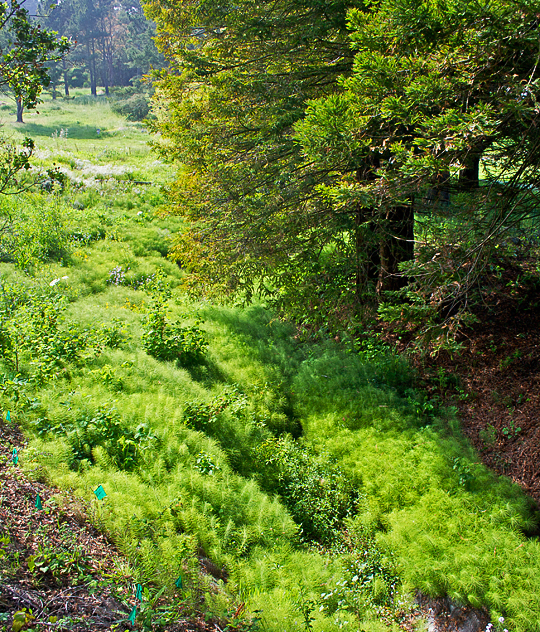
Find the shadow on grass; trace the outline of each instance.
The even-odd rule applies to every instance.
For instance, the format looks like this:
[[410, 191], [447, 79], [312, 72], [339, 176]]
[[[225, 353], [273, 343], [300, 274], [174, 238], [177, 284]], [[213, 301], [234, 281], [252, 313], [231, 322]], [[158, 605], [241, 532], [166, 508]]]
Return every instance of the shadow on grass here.
[[205, 388], [210, 389], [217, 383], [226, 383], [230, 381], [230, 379], [224, 371], [212, 361], [205, 359], [199, 363], [181, 367], [186, 370], [187, 370], [192, 380], [201, 383]]
[[266, 424], [272, 435], [290, 434], [296, 439], [303, 435], [303, 430], [300, 418], [295, 409], [294, 403], [295, 397], [292, 392], [292, 381], [297, 373], [304, 355], [303, 349], [294, 337], [295, 330], [293, 326], [276, 319], [273, 313], [261, 306], [251, 306], [243, 309], [228, 309], [210, 308], [206, 314], [207, 318], [226, 327], [233, 335], [243, 343], [247, 353], [255, 360], [270, 368], [275, 379], [270, 378], [274, 383], [273, 387], [281, 400], [279, 408], [281, 414], [271, 419], [266, 419]]
[[[114, 134], [109, 133], [105, 130], [101, 130], [98, 135], [96, 126], [78, 125], [71, 126], [62, 129], [67, 129], [68, 138], [79, 140], [88, 139], [98, 140], [114, 136]], [[62, 128], [57, 125], [44, 125], [36, 123], [26, 123], [17, 128], [21, 133], [31, 137], [37, 136], [51, 138], [55, 133], [59, 135]]]
[[264, 364], [269, 364], [277, 367], [283, 377], [290, 377], [295, 374], [303, 357], [301, 345], [294, 337], [295, 330], [292, 325], [278, 320], [272, 312], [261, 306], [252, 306], [241, 309], [208, 309], [207, 318], [227, 327], [231, 333], [240, 338], [249, 348], [255, 358]]

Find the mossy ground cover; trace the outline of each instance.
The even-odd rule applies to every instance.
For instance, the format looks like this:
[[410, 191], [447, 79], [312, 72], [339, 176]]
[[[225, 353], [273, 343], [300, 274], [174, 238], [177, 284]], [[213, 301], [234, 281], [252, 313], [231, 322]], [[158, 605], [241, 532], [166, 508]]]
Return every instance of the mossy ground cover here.
[[[491, 475], [460, 435], [458, 419], [417, 392], [409, 363], [382, 345], [366, 346], [359, 352], [330, 340], [308, 345], [298, 341], [293, 327], [276, 319], [263, 305], [233, 308], [191, 301], [182, 289], [182, 270], [166, 258], [170, 234], [182, 228], [181, 220], [160, 214], [168, 196], [161, 186], [173, 172], [147, 152], [145, 132], [111, 114], [106, 101], [76, 101], [45, 103], [26, 131], [35, 134], [39, 164], [61, 163], [69, 180], [64, 191], [40, 192], [0, 201], [12, 228], [1, 236], [1, 404], [26, 431], [30, 446], [20, 455], [20, 467], [84, 499], [96, 525], [105, 530], [128, 557], [133, 581], [149, 588], [148, 597], [135, 625], [142, 629], [167, 629], [168, 621], [151, 610], [151, 596], [163, 589], [184, 613], [198, 611], [228, 622], [229, 630], [396, 630], [410, 611], [415, 589], [489, 609], [497, 627], [528, 632], [540, 629], [540, 546], [525, 536], [537, 520], [529, 500], [509, 480]], [[99, 125], [100, 137], [90, 138], [87, 128]], [[107, 494], [100, 500], [93, 494], [100, 484]], [[52, 130], [70, 129], [67, 135], [53, 137]]]

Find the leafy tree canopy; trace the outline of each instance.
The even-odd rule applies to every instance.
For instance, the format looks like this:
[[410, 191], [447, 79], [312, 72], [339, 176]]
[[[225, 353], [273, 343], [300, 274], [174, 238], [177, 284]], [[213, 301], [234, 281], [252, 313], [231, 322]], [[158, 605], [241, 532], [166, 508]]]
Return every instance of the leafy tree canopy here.
[[[58, 38], [56, 33], [48, 31], [31, 21], [27, 12], [17, 1], [13, 0], [9, 3], [0, 2], [0, 90], [11, 90], [16, 96], [20, 110], [24, 107], [32, 108], [36, 106], [42, 89], [49, 85], [50, 80], [46, 65], [50, 61], [58, 59], [70, 48], [67, 38]], [[0, 138], [0, 194], [20, 189], [16, 175], [29, 169], [29, 161], [34, 145], [32, 140], [27, 138], [20, 149]]]
[[237, 3], [147, 2], [147, 14], [157, 22], [159, 44], [172, 61], [172, 70], [158, 82], [158, 128], [163, 134], [161, 152], [184, 163], [174, 194], [180, 210], [189, 221], [189, 232], [178, 239], [176, 254], [198, 285], [229, 291], [265, 291], [302, 318], [334, 310], [342, 317], [356, 313], [359, 305], [398, 295], [410, 304], [420, 303], [434, 318], [463, 312], [488, 260], [489, 247], [512, 225], [530, 216], [537, 179], [538, 18], [536, 5], [526, 0], [498, 0], [493, 3], [450, 1], [435, 4], [424, 0], [382, 0], [377, 3]]
[[[419, 316], [450, 316], [456, 321], [480, 283], [494, 246], [507, 236], [511, 229], [536, 213], [540, 155], [538, 142], [539, 90], [538, 62], [540, 50], [537, 10], [533, 3], [502, 0], [495, 2], [447, 2], [435, 4], [416, 0], [382, 1], [369, 12], [353, 11], [349, 14], [353, 46], [356, 51], [353, 75], [343, 81], [344, 92], [311, 102], [306, 117], [296, 127], [307, 160], [334, 172], [332, 184], [319, 187], [320, 194], [328, 198], [337, 213], [360, 208], [376, 210], [368, 220], [382, 231], [388, 231], [388, 217], [398, 208], [408, 207], [416, 216], [416, 257], [400, 267], [409, 277], [405, 297], [420, 306]], [[403, 304], [396, 309], [386, 309], [385, 314], [393, 319], [404, 314]], [[369, 164], [373, 178], [357, 177]], [[426, 331], [432, 329], [429, 317]], [[404, 292], [397, 295], [401, 304]], [[446, 330], [451, 324], [446, 318]]]
[[69, 49], [69, 41], [64, 38], [59, 39], [56, 33], [48, 31], [30, 20], [27, 11], [16, 0], [9, 3], [0, 1], [0, 30], [2, 34], [2, 45], [0, 51], [0, 88], [8, 87], [21, 98], [25, 107], [35, 107], [42, 88], [48, 86], [50, 81], [45, 64], [52, 60], [57, 59]]

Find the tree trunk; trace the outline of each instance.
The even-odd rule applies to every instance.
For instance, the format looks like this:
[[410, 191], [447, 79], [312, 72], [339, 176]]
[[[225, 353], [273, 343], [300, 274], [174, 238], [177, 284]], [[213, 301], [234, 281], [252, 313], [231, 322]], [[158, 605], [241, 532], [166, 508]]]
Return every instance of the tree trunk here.
[[[363, 304], [369, 301], [368, 295], [372, 293], [377, 281], [380, 263], [379, 251], [371, 236], [374, 228], [373, 220], [373, 209], [358, 208], [354, 218], [355, 226], [355, 301], [357, 305]], [[366, 239], [366, 232], [369, 236]], [[368, 228], [365, 227], [367, 222]]]
[[20, 97], [17, 97], [17, 123], [24, 123], [23, 118], [23, 111], [24, 107], [22, 101], [22, 97], [18, 96]]
[[63, 66], [63, 70], [64, 88], [65, 96], [69, 98], [69, 84], [67, 71], [67, 67], [65, 57], [62, 58]]
[[481, 154], [473, 154], [469, 156], [465, 162], [465, 168], [460, 171], [459, 180], [460, 187], [466, 190], [471, 190], [479, 188], [480, 184], [479, 174], [479, 170]]
[[434, 208], [444, 208], [449, 206], [450, 202], [450, 183], [451, 175], [449, 171], [448, 172], [444, 172], [438, 175], [434, 183], [433, 187], [429, 188], [425, 200], [426, 203]]
[[107, 58], [105, 38], [102, 38], [101, 42], [102, 62], [102, 71], [103, 83], [105, 91], [105, 95], [109, 97], [109, 70], [107, 62]]
[[[358, 305], [372, 301], [368, 296], [373, 296], [373, 292], [376, 287], [380, 268], [380, 251], [375, 237], [377, 230], [375, 219], [377, 214], [377, 209], [359, 207], [355, 214], [355, 300]], [[356, 170], [356, 178], [358, 182], [371, 182], [375, 180], [375, 172], [380, 163], [378, 158], [374, 157], [371, 163], [366, 163], [363, 169]]]
[[87, 45], [87, 49], [89, 53], [89, 66], [90, 78], [91, 96], [97, 96], [97, 80], [96, 76], [95, 55], [95, 43], [93, 39], [90, 41], [92, 42]]
[[404, 287], [408, 279], [400, 272], [399, 264], [413, 259], [414, 255], [414, 208], [412, 204], [407, 206], [397, 207], [387, 212], [382, 223], [380, 238], [380, 265], [377, 286], [377, 292], [379, 296], [385, 291], [395, 291]]

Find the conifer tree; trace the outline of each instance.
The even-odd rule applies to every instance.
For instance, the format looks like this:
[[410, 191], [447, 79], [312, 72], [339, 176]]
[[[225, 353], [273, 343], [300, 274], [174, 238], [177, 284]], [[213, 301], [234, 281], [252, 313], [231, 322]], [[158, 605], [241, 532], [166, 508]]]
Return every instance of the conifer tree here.
[[[297, 127], [297, 137], [304, 148], [306, 160], [332, 172], [332, 183], [319, 190], [330, 200], [336, 213], [365, 213], [364, 226], [386, 233], [391, 239], [381, 239], [380, 272], [384, 272], [384, 249], [389, 245], [397, 250], [412, 242], [414, 215], [421, 221], [415, 261], [410, 257], [389, 261], [388, 272], [399, 280], [400, 268], [409, 272], [409, 290], [425, 306], [438, 310], [445, 319], [465, 310], [489, 260], [490, 247], [501, 241], [513, 225], [536, 212], [540, 154], [537, 130], [540, 92], [538, 20], [536, 8], [527, 1], [433, 3], [415, 0], [383, 0], [368, 13], [354, 10], [349, 14], [356, 57], [352, 76], [345, 80], [343, 93], [314, 101]], [[358, 176], [368, 169], [370, 177]]]
[[[538, 28], [535, 6], [525, 1], [467, 2], [382, 1], [377, 4], [280, 2], [201, 3], [148, 1], [147, 14], [157, 22], [160, 45], [171, 61], [171, 72], [158, 83], [157, 125], [163, 135], [162, 152], [184, 164], [174, 192], [179, 209], [190, 222], [188, 232], [177, 240], [176, 254], [195, 283], [227, 292], [243, 290], [248, 297], [257, 288], [302, 316], [333, 310], [347, 316], [365, 302], [377, 302], [406, 285], [448, 315], [468, 301], [496, 236], [531, 210], [538, 161], [536, 144]], [[447, 241], [448, 262], [439, 266], [436, 243], [440, 236]], [[483, 177], [492, 174], [490, 187], [480, 187], [480, 164]], [[353, 32], [351, 50], [346, 25], [348, 14]], [[426, 234], [436, 237], [427, 248]]]
[[186, 165], [175, 189], [176, 201], [190, 223], [188, 234], [180, 236], [175, 252], [199, 288], [228, 292], [242, 290], [247, 297], [256, 290], [272, 293], [274, 300], [303, 311], [306, 303], [344, 302], [349, 309], [354, 292], [357, 245], [349, 240], [347, 219], [334, 213], [327, 201], [316, 193], [316, 186], [328, 180], [328, 171], [307, 165], [293, 136], [293, 125], [304, 116], [308, 100], [341, 90], [337, 79], [351, 72], [353, 55], [350, 49], [346, 24], [347, 8], [362, 4], [353, 0], [326, 2], [252, 2], [245, 0], [234, 5], [221, 2], [146, 2], [146, 15], [157, 22], [158, 44], [172, 64], [169, 73], [157, 83], [157, 128], [163, 134], [162, 152]]

